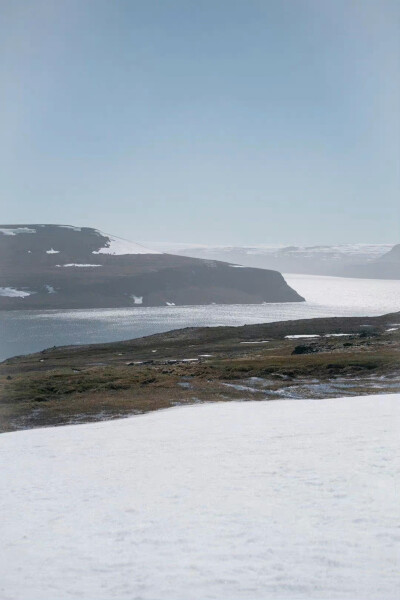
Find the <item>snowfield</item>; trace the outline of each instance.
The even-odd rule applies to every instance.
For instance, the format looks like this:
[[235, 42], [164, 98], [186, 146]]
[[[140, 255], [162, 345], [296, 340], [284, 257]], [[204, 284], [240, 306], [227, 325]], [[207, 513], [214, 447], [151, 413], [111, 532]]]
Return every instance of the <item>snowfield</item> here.
[[[308, 258], [324, 256], [329, 259], [351, 258], [362, 259], [367, 257], [371, 260], [375, 260], [391, 250], [395, 244], [394, 240], [392, 244], [364, 244], [360, 243], [352, 244], [305, 246], [297, 246], [280, 244], [274, 245], [264, 244], [260, 244], [248, 246], [237, 246], [193, 244], [177, 243], [149, 242], [145, 242], [146, 245], [164, 252], [188, 255], [192, 252], [194, 256], [205, 258], [209, 258], [214, 257], [216, 260], [216, 255], [221, 255], [220, 259], [223, 260], [222, 254], [240, 253], [245, 256], [257, 255], [274, 256], [284, 255], [289, 256], [296, 256], [300, 258]], [[234, 264], [229, 266], [238, 266]]]
[[144, 244], [161, 251], [180, 254], [180, 253], [192, 250], [201, 252], [204, 254], [212, 254], [218, 252], [224, 252], [228, 254], [234, 251], [238, 251], [248, 255], [261, 254], [275, 254], [284, 252], [287, 254], [310, 257], [314, 254], [323, 254], [335, 256], [355, 256], [356, 258], [367, 255], [373, 260], [390, 251], [395, 244], [394, 240], [392, 244], [363, 244], [361, 243], [351, 244], [308, 246], [297, 246], [281, 244], [269, 245], [271, 244], [260, 244], [248, 246], [236, 246], [195, 244], [158, 242], [143, 242]]
[[399, 499], [396, 495], [400, 445], [400, 394], [313, 401], [254, 402], [200, 405], [173, 409], [117, 421], [18, 432], [0, 435], [0, 505], [3, 523], [1, 527], [0, 598], [4, 600], [52, 600], [56, 599], [103, 600], [193, 600], [398, 599], [400, 592], [399, 536]]

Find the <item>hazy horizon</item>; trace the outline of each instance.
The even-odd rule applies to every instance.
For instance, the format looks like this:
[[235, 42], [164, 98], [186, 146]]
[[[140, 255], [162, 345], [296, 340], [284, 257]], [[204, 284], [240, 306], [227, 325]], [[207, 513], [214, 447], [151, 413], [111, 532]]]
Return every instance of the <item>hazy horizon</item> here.
[[182, 240], [150, 239], [145, 240], [141, 239], [135, 239], [128, 235], [124, 236], [117, 234], [114, 232], [90, 225], [85, 225], [73, 223], [48, 223], [28, 222], [10, 223], [2, 222], [0, 226], [14, 226], [18, 227], [30, 225], [49, 225], [79, 227], [83, 228], [87, 227], [95, 229], [103, 233], [143, 245], [156, 248], [179, 247], [185, 248], [196, 247], [208, 247], [212, 248], [223, 247], [287, 247], [291, 246], [306, 247], [339, 246], [355, 245], [364, 246], [378, 246], [391, 247], [399, 243], [397, 240], [386, 242], [382, 241], [378, 242], [362, 241], [357, 241], [337, 243], [333, 242], [329, 244], [325, 242], [315, 242], [310, 244], [294, 240], [290, 240], [275, 242], [249, 242], [236, 243], [234, 240], [230, 242], [220, 243], [205, 242], [200, 239], [196, 240], [186, 241]]
[[95, 229], [103, 233], [133, 242], [146, 246], [163, 247], [173, 246], [185, 248], [194, 247], [267, 247], [283, 247], [296, 246], [300, 247], [339, 246], [353, 245], [366, 246], [387, 246], [391, 247], [399, 243], [397, 240], [387, 241], [379, 241], [375, 242], [367, 241], [335, 242], [327, 243], [323, 241], [310, 243], [306, 243], [299, 240], [287, 240], [271, 242], [253, 242], [251, 241], [239, 243], [234, 240], [223, 243], [204, 242], [200, 238], [195, 240], [185, 241], [183, 238], [179, 240], [155, 239], [135, 239], [131, 236], [127, 235], [120, 235], [112, 231], [100, 227], [96, 227], [91, 224], [83, 224], [68, 222], [49, 223], [29, 222], [1, 222], [0, 226], [12, 227], [13, 226], [19, 227], [31, 225], [39, 226], [50, 225], [63, 227], [67, 226], [81, 228], [90, 228]]
[[0, 121], [3, 136], [0, 222], [7, 223], [60, 223], [99, 228], [108, 233], [135, 241], [216, 245], [322, 245], [356, 243], [395, 243], [400, 240], [399, 190], [400, 136], [398, 107], [400, 102], [399, 30], [400, 8], [395, 0], [336, 1], [304, 0], [295, 3], [273, 0], [139, 2], [134, 0], [68, 0], [17, 3], [7, 0], [0, 4], [1, 36], [0, 71], [4, 88]]

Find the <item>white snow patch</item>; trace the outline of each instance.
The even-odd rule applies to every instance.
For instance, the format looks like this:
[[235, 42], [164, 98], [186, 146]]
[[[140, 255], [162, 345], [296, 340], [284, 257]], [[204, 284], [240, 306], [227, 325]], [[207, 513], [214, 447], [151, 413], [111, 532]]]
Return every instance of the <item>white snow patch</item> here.
[[33, 292], [20, 290], [10, 287], [0, 287], [0, 296], [7, 297], [15, 297], [24, 298], [33, 294]]
[[83, 228], [74, 226], [66, 225], [58, 225], [59, 228], [64, 228], [79, 232], [82, 230], [82, 229]]
[[398, 329], [398, 327], [392, 327], [387, 329], [386, 328], [386, 332], [390, 332], [397, 331]]
[[345, 333], [332, 333], [330, 334], [325, 334], [324, 337], [347, 337], [352, 335], [353, 334]]
[[242, 341], [239, 343], [244, 344], [262, 344], [267, 343], [270, 341], [268, 340], [262, 340], [258, 341]]
[[61, 252], [57, 250], [54, 250], [52, 247], [51, 249], [46, 251], [47, 254], [56, 254]]
[[246, 266], [237, 264], [230, 264], [229, 266], [233, 268], [246, 268]]
[[9, 236], [14, 236], [18, 234], [29, 233], [29, 234], [36, 233], [36, 230], [34, 229], [29, 228], [25, 227], [20, 227], [16, 228], [0, 228], [0, 233], [2, 233]]
[[58, 264], [54, 266], [59, 267], [82, 267], [86, 268], [91, 267], [100, 267], [103, 265], [95, 264], [90, 264], [72, 263], [68, 263], [63, 265]]
[[131, 295], [131, 297], [134, 301], [134, 305], [135, 304], [139, 305], [143, 303], [143, 296], [139, 296]]
[[160, 254], [160, 252], [146, 248], [138, 244], [119, 238], [98, 232], [101, 235], [105, 237], [109, 240], [106, 247], [101, 248], [97, 251], [91, 252], [95, 254], [128, 255], [143, 254]]
[[104, 600], [174, 600], [317, 599], [397, 600], [400, 576], [398, 565], [398, 535], [397, 458], [400, 453], [400, 394], [316, 401], [236, 402], [182, 407], [117, 421], [7, 433], [0, 435], [1, 453], [0, 506], [2, 521], [0, 574], [2, 597], [12, 600], [65, 600], [73, 598]]
[[319, 335], [307, 334], [301, 334], [297, 335], [286, 335], [285, 338], [288, 339], [294, 339], [311, 338], [316, 338], [320, 337]]

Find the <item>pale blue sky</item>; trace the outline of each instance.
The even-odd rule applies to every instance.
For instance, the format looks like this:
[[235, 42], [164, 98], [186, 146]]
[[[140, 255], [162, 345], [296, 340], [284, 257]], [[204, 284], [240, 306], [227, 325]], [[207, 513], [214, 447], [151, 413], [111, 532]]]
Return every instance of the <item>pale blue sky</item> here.
[[67, 223], [94, 227], [135, 240], [240, 244], [263, 243], [301, 243], [400, 242], [399, 41], [400, 4], [395, 0], [4, 0], [0, 2], [1, 157], [2, 173], [0, 180], [1, 208], [0, 223]]

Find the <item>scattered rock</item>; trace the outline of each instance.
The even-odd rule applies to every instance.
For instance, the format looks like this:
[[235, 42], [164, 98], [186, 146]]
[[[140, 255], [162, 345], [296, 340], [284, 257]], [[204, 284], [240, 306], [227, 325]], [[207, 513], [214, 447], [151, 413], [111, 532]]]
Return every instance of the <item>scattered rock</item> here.
[[291, 354], [293, 355], [308, 354], [318, 352], [318, 351], [317, 347], [309, 345], [299, 345], [294, 348], [294, 349]]
[[151, 377], [142, 381], [141, 383], [142, 387], [144, 385], [148, 385], [155, 382], [156, 381], [156, 377]]
[[380, 334], [374, 330], [370, 329], [368, 330], [363, 330], [359, 335], [360, 338], [376, 337]]

